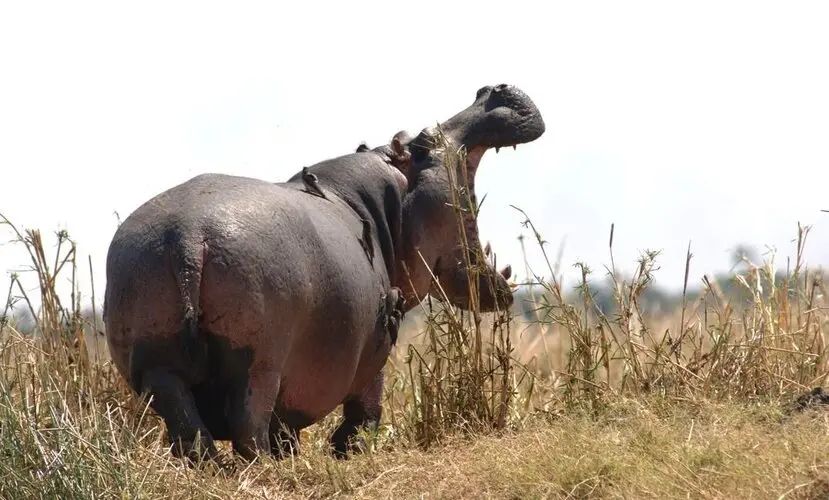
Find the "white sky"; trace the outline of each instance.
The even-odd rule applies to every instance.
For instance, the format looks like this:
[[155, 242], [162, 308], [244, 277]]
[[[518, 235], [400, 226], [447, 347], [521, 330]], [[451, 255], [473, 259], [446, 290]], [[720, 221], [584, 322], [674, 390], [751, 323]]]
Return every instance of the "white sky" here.
[[[98, 298], [103, 296], [105, 254], [116, 225], [115, 210], [123, 218], [152, 195], [200, 173], [215, 171], [282, 181], [307, 164], [352, 151], [363, 139], [374, 147], [402, 128], [414, 133], [467, 107], [479, 86], [504, 82], [517, 85], [531, 96], [544, 115], [548, 131], [538, 142], [484, 158], [477, 183], [478, 196], [487, 195], [480, 221], [483, 238], [524, 277], [517, 234], [529, 234], [511, 203], [527, 211], [549, 243], [552, 256], [565, 238], [564, 268], [581, 259], [603, 275], [610, 224], [616, 222], [616, 264], [632, 271], [641, 249], [663, 249], [657, 283], [681, 287], [686, 246], [692, 240], [692, 284], [704, 274], [729, 268], [729, 252], [738, 243], [778, 247], [781, 266], [794, 251], [797, 222], [814, 225], [805, 257], [811, 266], [829, 264], [829, 215], [818, 210], [829, 207], [829, 56], [829, 2], [529, 2], [348, 2], [236, 3], [219, 8], [208, 2], [3, 2], [0, 11], [0, 212], [20, 226], [51, 232], [65, 227], [79, 244], [82, 281], [88, 283], [86, 258], [92, 255]], [[0, 246], [0, 268], [4, 271], [27, 263], [19, 247]], [[531, 251], [533, 268], [544, 270], [537, 251]]]

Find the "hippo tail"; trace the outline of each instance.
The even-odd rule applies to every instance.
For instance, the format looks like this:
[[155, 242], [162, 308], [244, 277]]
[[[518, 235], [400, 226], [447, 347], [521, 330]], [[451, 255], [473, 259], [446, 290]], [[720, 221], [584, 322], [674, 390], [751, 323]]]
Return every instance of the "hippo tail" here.
[[179, 327], [167, 341], [136, 343], [131, 350], [129, 364], [131, 386], [140, 394], [143, 389], [142, 381], [144, 372], [153, 366], [163, 366], [175, 372], [188, 384], [197, 384], [206, 378], [208, 363], [208, 343], [200, 329], [200, 319], [201, 289], [205, 256], [207, 251], [206, 246], [201, 240], [188, 240], [178, 230], [170, 229], [165, 232], [161, 243], [163, 247], [164, 269], [173, 280], [164, 282], [169, 286], [175, 286], [180, 298], [177, 302], [178, 310], [174, 313]]
[[206, 243], [194, 245], [177, 242], [170, 249], [174, 271], [183, 307], [182, 314], [182, 328], [179, 332], [179, 338], [186, 363], [193, 382], [197, 382], [203, 378], [207, 367], [207, 344], [201, 333], [199, 324], [201, 313], [201, 285], [203, 277], [203, 271], [207, 248]]

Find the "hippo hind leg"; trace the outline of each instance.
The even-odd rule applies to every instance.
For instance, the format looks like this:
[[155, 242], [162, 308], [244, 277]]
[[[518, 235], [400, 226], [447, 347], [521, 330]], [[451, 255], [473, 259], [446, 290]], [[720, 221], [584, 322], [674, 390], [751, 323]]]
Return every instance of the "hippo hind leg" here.
[[271, 452], [269, 433], [271, 422], [271, 417], [280, 385], [280, 375], [274, 371], [258, 369], [254, 363], [248, 375], [234, 382], [230, 391], [228, 415], [228, 421], [232, 437], [233, 449], [242, 457], [247, 460], [252, 460], [259, 451]]
[[270, 418], [280, 386], [281, 377], [272, 360], [255, 357], [253, 348], [249, 346], [235, 347], [228, 341], [229, 336], [204, 329], [201, 333], [207, 344], [210, 353], [208, 367], [209, 376], [194, 388], [196, 403], [208, 427], [216, 439], [230, 439], [235, 452], [246, 460], [252, 460], [259, 451], [269, 451], [269, 432]]
[[378, 428], [382, 414], [382, 399], [384, 375], [381, 370], [375, 377], [370, 385], [360, 394], [356, 397], [346, 399], [343, 403], [343, 420], [331, 437], [330, 442], [334, 456], [339, 459], [346, 459], [349, 452], [359, 452], [364, 450], [367, 444], [356, 439], [356, 435], [361, 428], [373, 433]]
[[225, 388], [213, 379], [203, 383], [195, 385], [191, 387], [199, 413], [204, 423], [210, 432], [214, 440], [221, 441], [230, 440], [232, 437], [225, 412], [227, 396]]
[[165, 368], [151, 368], [141, 374], [142, 392], [148, 392], [152, 397], [150, 404], [154, 411], [160, 415], [166, 424], [173, 455], [179, 458], [185, 456], [194, 464], [205, 458], [218, 459], [218, 454], [213, 438], [199, 415], [194, 397], [182, 378]]

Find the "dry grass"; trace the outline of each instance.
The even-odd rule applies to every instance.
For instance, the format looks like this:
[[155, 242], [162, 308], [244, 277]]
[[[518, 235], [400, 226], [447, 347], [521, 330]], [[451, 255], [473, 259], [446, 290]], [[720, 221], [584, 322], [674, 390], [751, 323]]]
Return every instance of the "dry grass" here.
[[[388, 365], [384, 422], [367, 454], [343, 462], [327, 455], [327, 437], [336, 424], [337, 413], [303, 432], [302, 455], [277, 463], [265, 457], [250, 465], [238, 463], [234, 472], [190, 468], [172, 458], [165, 447], [164, 426], [143, 401], [132, 394], [108, 362], [102, 337], [83, 315], [74, 273], [79, 265], [73, 242], [62, 232], [53, 256], [38, 231], [21, 231], [4, 221], [31, 256], [42, 306], [36, 310], [18, 276], [12, 276], [8, 299], [36, 316], [36, 328], [21, 334], [13, 320], [0, 323], [0, 498], [228, 498], [355, 497], [526, 498], [706, 498], [755, 497], [816, 498], [829, 496], [829, 417], [825, 412], [790, 413], [786, 407], [799, 393], [824, 382], [827, 375], [825, 292], [820, 273], [810, 272], [800, 260], [809, 228], [798, 228], [798, 251], [781, 281], [773, 261], [748, 265], [749, 272], [734, 277], [748, 299], [737, 302], [705, 276], [706, 289], [696, 299], [684, 294], [682, 307], [673, 314], [654, 317], [643, 314], [642, 295], [652, 280], [658, 253], [644, 252], [637, 272], [625, 280], [616, 273], [611, 229], [609, 274], [614, 284], [615, 313], [602, 313], [593, 298], [587, 266], [575, 297], [560, 286], [559, 262], [550, 262], [531, 293], [536, 318], [531, 322], [514, 319], [511, 313], [482, 314], [457, 310], [434, 298], [409, 317]], [[459, 224], [476, 214], [461, 185], [454, 193]], [[463, 178], [463, 156], [448, 155], [447, 167], [454, 178]], [[68, 277], [73, 286], [68, 300], [56, 292], [56, 283]], [[527, 217], [526, 223], [547, 257], [544, 242]]]

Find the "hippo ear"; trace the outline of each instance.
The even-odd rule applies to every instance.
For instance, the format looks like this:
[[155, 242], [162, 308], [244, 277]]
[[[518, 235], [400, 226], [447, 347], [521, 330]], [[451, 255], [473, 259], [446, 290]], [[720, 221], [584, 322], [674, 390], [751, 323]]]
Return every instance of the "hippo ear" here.
[[[409, 167], [411, 160], [411, 156], [409, 152], [405, 149], [400, 140], [396, 135], [392, 140], [391, 144], [393, 153], [401, 165], [400, 166], [401, 170], [405, 169], [407, 171]], [[404, 172], [405, 175], [408, 172]]]
[[410, 134], [405, 130], [401, 130], [394, 135], [399, 141], [403, 146], [407, 146], [409, 142], [411, 142], [412, 138], [411, 134]]
[[400, 155], [404, 155], [406, 152], [401, 142], [399, 135], [395, 135], [392, 140], [392, 148], [395, 154]]
[[402, 133], [398, 133], [392, 138], [391, 145], [392, 164], [408, 179], [410, 174], [412, 159], [410, 153], [403, 144], [402, 140], [405, 140], [405, 135], [401, 138]]
[[504, 279], [509, 280], [512, 274], [511, 265], [507, 265], [507, 266], [503, 268], [500, 272], [500, 273]]

